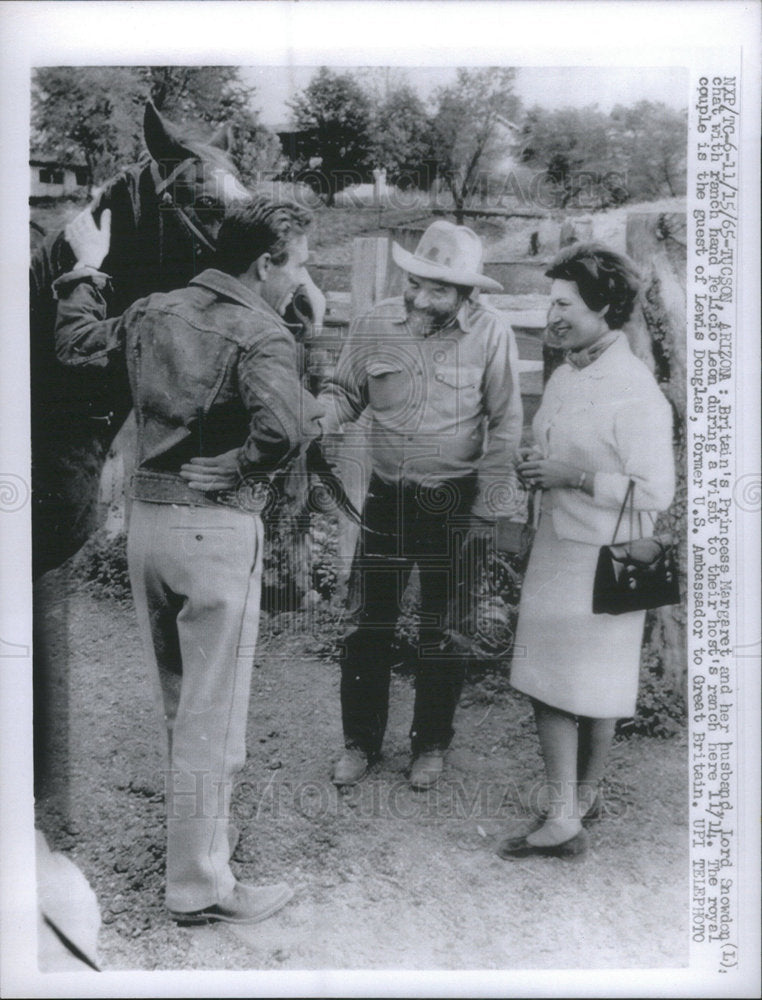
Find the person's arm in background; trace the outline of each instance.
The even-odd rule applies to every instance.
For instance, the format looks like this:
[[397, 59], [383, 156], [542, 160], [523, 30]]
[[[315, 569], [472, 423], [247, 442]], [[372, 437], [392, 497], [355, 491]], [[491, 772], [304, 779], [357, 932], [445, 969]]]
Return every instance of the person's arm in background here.
[[522, 432], [523, 412], [518, 375], [518, 352], [513, 334], [507, 324], [498, 331], [487, 362], [482, 383], [487, 424], [487, 444], [478, 469], [478, 491], [472, 512], [472, 532], [488, 533], [495, 530], [496, 521], [501, 521], [501, 533], [506, 549], [517, 551], [521, 547], [523, 531], [526, 519], [526, 495], [518, 479], [515, 465]]
[[325, 387], [317, 398], [323, 408], [322, 428], [324, 436], [335, 433], [343, 424], [357, 421], [368, 405], [367, 386], [367, 374], [363, 362], [366, 346], [357, 335], [360, 321], [356, 321], [351, 327], [349, 337], [340, 354], [332, 374], [328, 376]]
[[66, 226], [65, 236], [78, 260], [73, 270], [59, 277], [53, 284], [54, 293], [58, 301], [54, 339], [56, 356], [60, 362], [68, 366], [106, 367], [114, 357], [121, 354], [123, 335], [122, 316], [106, 319], [107, 305], [104, 293], [110, 281], [109, 276], [98, 270], [109, 250], [111, 215], [109, 209], [102, 212], [100, 228], [88, 208]]

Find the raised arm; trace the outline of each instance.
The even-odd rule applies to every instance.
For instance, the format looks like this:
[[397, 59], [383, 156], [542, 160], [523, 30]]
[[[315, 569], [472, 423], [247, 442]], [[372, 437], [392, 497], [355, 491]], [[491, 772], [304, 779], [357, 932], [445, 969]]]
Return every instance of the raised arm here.
[[111, 279], [98, 269], [109, 250], [111, 218], [110, 210], [104, 210], [99, 227], [88, 207], [66, 227], [65, 235], [77, 259], [74, 269], [58, 278], [52, 286], [58, 302], [54, 339], [56, 355], [60, 362], [69, 366], [105, 367], [121, 351], [122, 339], [121, 317], [106, 319], [107, 305], [104, 293]]

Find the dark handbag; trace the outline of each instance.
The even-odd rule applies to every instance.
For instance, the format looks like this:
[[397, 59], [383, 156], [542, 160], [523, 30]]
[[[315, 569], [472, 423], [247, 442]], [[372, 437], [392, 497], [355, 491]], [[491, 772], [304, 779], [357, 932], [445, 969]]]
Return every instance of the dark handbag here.
[[600, 547], [593, 589], [593, 613], [615, 615], [679, 603], [680, 597], [676, 546], [668, 534], [635, 539], [616, 544], [616, 539], [628, 500], [630, 508], [630, 537], [633, 533], [634, 498], [634, 481], [630, 480], [619, 515], [611, 544]]

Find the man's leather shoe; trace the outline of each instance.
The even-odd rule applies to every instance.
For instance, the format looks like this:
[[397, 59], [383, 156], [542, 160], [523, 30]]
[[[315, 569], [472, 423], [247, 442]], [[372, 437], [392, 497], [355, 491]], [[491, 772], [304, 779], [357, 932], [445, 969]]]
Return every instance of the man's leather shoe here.
[[200, 925], [218, 922], [241, 924], [252, 924], [270, 917], [293, 898], [293, 891], [284, 882], [266, 886], [252, 886], [237, 882], [231, 893], [219, 902], [201, 910], [189, 912], [170, 911], [170, 915], [180, 925]]
[[573, 837], [559, 844], [543, 846], [529, 843], [526, 836], [505, 838], [498, 846], [497, 851], [498, 856], [507, 860], [516, 860], [534, 856], [551, 857], [566, 859], [578, 858], [585, 854], [589, 845], [588, 833], [583, 828]]
[[436, 784], [442, 774], [444, 765], [444, 750], [435, 749], [421, 753], [414, 760], [412, 765], [409, 779], [411, 787], [417, 790], [425, 790]]
[[369, 763], [367, 755], [358, 748], [347, 748], [334, 766], [332, 781], [337, 786], [347, 786], [355, 784], [361, 780], [367, 772]]

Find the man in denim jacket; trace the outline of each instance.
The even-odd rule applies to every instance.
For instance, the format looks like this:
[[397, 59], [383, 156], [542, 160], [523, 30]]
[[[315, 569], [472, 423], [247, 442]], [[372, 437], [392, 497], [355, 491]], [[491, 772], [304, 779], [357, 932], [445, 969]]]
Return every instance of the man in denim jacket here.
[[[176, 920], [189, 923], [258, 921], [275, 912], [292, 897], [286, 884], [255, 887], [237, 882], [230, 868], [229, 812], [233, 775], [243, 765], [251, 673], [259, 620], [263, 530], [256, 508], [257, 487], [266, 484], [267, 473], [319, 433], [320, 408], [298, 381], [294, 340], [277, 311], [304, 279], [309, 214], [297, 207], [260, 198], [231, 208], [218, 234], [219, 269], [205, 270], [183, 289], [138, 300], [120, 317], [105, 320], [108, 277], [97, 270], [108, 251], [110, 218], [105, 212], [101, 231], [85, 212], [66, 233], [79, 258], [76, 269], [58, 280], [57, 355], [68, 366], [126, 363], [137, 420], [138, 442], [128, 539], [129, 570], [145, 655], [156, 678], [156, 692], [168, 731], [166, 904]], [[213, 480], [221, 455], [241, 487], [216, 491]], [[214, 457], [206, 474], [203, 455]]]
[[355, 627], [346, 635], [341, 652], [341, 697], [345, 750], [334, 768], [333, 782], [348, 786], [360, 780], [380, 753], [387, 720], [390, 672], [394, 659], [393, 643], [401, 599], [413, 565], [418, 567], [421, 594], [414, 715], [410, 733], [413, 756], [410, 784], [421, 791], [436, 783], [442, 771], [444, 753], [453, 736], [453, 720], [464, 677], [462, 652], [453, 638], [473, 616], [477, 544], [463, 544], [496, 535], [501, 521], [502, 547], [518, 549], [524, 515], [523, 491], [517, 486], [514, 462], [523, 424], [514, 334], [504, 316], [474, 300], [473, 289], [500, 290], [500, 285], [482, 273], [482, 242], [472, 230], [439, 220], [429, 226], [413, 254], [393, 244], [394, 261], [408, 274], [403, 299], [386, 300], [355, 323], [327, 388], [319, 398], [326, 408], [324, 428], [327, 434], [369, 412], [372, 472], [350, 584], [350, 608]]

